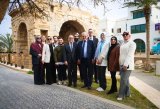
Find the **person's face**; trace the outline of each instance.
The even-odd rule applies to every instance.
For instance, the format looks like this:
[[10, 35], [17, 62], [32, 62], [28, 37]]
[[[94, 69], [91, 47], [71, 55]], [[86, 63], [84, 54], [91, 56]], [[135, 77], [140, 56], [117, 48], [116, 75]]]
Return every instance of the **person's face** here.
[[46, 37], [44, 36], [41, 37], [43, 43], [44, 42], [46, 41]]
[[101, 40], [105, 40], [105, 35], [103, 34], [101, 34]]
[[54, 37], [54, 42], [55, 44], [58, 40], [58, 38], [56, 37]]
[[111, 44], [116, 44], [116, 39], [115, 38], [111, 38]]
[[123, 34], [123, 38], [126, 42], [127, 41], [130, 39], [130, 35], [128, 34]]
[[36, 40], [37, 42], [41, 42], [41, 37], [37, 37]]
[[69, 43], [70, 42], [74, 42], [74, 38], [71, 34], [68, 38]]
[[58, 39], [59, 44], [63, 44], [63, 39]]
[[53, 42], [53, 39], [51, 37], [47, 37], [49, 38], [47, 39], [49, 44]]
[[84, 34], [82, 35], [83, 39], [83, 40], [87, 40], [88, 38], [88, 34]]
[[89, 36], [92, 36], [93, 34], [93, 30], [89, 30], [88, 32]]

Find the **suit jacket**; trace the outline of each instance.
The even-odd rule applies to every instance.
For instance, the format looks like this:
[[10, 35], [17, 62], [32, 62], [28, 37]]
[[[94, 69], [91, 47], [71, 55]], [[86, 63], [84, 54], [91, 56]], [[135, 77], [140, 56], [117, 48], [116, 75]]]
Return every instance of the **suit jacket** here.
[[43, 45], [40, 43], [35, 43], [37, 42], [33, 43], [32, 43], [30, 47], [30, 53], [32, 56], [32, 64], [39, 64], [41, 61], [41, 57], [38, 56], [38, 54], [42, 54], [42, 49]]
[[72, 51], [71, 51], [69, 43], [68, 42], [65, 46], [65, 54], [66, 58], [65, 61], [67, 61], [69, 63], [76, 63], [77, 61], [77, 52], [76, 51], [77, 47], [77, 43], [75, 42], [74, 41], [73, 46]]
[[55, 62], [54, 59], [54, 51], [53, 44], [49, 44], [50, 54], [50, 63], [54, 63]]
[[42, 55], [42, 61], [44, 61], [46, 63], [50, 63], [50, 55], [51, 57], [50, 49], [48, 44], [44, 44], [43, 46]]
[[123, 42], [120, 47], [120, 51], [119, 64], [121, 65], [123, 65], [129, 68], [126, 70], [134, 70], [134, 55], [136, 47], [135, 41], [134, 43], [132, 40], [127, 41], [129, 42]]
[[95, 50], [97, 48], [98, 40], [95, 35], [94, 37], [93, 35], [93, 40], [92, 40], [94, 44]]
[[[87, 40], [87, 58], [90, 60], [94, 59], [95, 49], [94, 44], [92, 40]], [[82, 44], [83, 46], [83, 40], [78, 43], [77, 51], [78, 59], [80, 59], [80, 61], [83, 57], [83, 52], [82, 54], [83, 49]]]

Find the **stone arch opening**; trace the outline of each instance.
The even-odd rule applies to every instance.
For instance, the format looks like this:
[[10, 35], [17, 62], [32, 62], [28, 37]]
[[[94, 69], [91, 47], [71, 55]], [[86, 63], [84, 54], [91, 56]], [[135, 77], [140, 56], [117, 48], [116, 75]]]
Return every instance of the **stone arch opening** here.
[[145, 42], [141, 39], [135, 39], [134, 41], [136, 44], [136, 52], [145, 52]]
[[67, 43], [67, 39], [69, 35], [73, 35], [78, 32], [79, 34], [83, 32], [84, 31], [85, 31], [84, 27], [78, 22], [73, 20], [69, 20], [69, 21], [64, 22], [61, 27], [59, 34], [60, 37], [63, 37], [65, 43], [66, 41]]
[[28, 40], [27, 35], [28, 35], [27, 31], [27, 27], [25, 23], [21, 22], [23, 23], [20, 23], [18, 30], [17, 41], [17, 45], [16, 49], [17, 47], [17, 52], [21, 53], [20, 52], [22, 53], [23, 51], [23, 53], [26, 52], [28, 52]]

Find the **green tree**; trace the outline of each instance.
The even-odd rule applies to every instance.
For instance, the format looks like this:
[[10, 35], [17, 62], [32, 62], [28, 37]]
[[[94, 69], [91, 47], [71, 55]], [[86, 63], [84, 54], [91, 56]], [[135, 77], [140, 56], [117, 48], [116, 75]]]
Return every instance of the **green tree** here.
[[158, 8], [160, 8], [156, 5], [158, 4], [158, 0], [133, 0], [135, 1], [131, 1], [124, 3], [125, 8], [126, 7], [134, 7], [136, 6], [139, 10], [139, 8], [143, 10], [145, 18], [146, 24], [146, 43], [147, 47], [146, 47], [147, 49], [146, 53], [146, 57], [145, 70], [149, 71], [150, 69], [151, 71], [150, 60], [150, 20], [151, 12], [151, 8], [153, 5], [157, 7]]
[[6, 34], [6, 36], [2, 35], [0, 35], [0, 42], [3, 47], [4, 47], [6, 53], [7, 51], [8, 53], [8, 63], [12, 62], [11, 61], [11, 54], [9, 53], [12, 53], [13, 43], [13, 42], [12, 38], [10, 34]]

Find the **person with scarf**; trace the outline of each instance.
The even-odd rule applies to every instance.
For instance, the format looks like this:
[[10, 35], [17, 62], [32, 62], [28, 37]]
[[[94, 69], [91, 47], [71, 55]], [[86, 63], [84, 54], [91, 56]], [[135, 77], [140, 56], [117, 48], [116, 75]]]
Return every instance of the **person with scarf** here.
[[116, 76], [116, 72], [119, 71], [119, 59], [120, 49], [119, 51], [120, 48], [118, 42], [117, 44], [117, 39], [114, 35], [112, 38], [111, 36], [111, 45], [109, 49], [107, 57], [108, 67], [108, 71], [110, 71], [112, 82], [111, 88], [107, 94], [111, 94], [115, 92], [117, 92], [117, 83]]
[[41, 61], [42, 57], [42, 50], [43, 46], [42, 41], [40, 36], [36, 36], [35, 38], [35, 42], [31, 44], [30, 49], [30, 53], [32, 56], [32, 61], [34, 76], [34, 84], [39, 85], [45, 84], [45, 82], [43, 68], [42, 59]]
[[[105, 35], [104, 33], [101, 33], [100, 38], [101, 38], [100, 42], [99, 42], [95, 53], [95, 57], [97, 69], [99, 84], [99, 88], [95, 89], [98, 91], [104, 91], [106, 88], [106, 76], [105, 76], [107, 64], [107, 60], [105, 57], [101, 63], [98, 62], [98, 58], [100, 55], [102, 51], [102, 49], [108, 49], [109, 46], [105, 47], [106, 44]], [[109, 45], [108, 43], [107, 45]]]
[[132, 71], [133, 69], [134, 71], [134, 56], [136, 48], [136, 44], [131, 38], [131, 34], [130, 36], [129, 32], [125, 32], [127, 31], [123, 32], [122, 37], [123, 35], [124, 42], [121, 44], [120, 49], [119, 63], [120, 65], [120, 87], [118, 96], [117, 100], [122, 100], [126, 97], [131, 97], [130, 92], [130, 87], [129, 78]]

